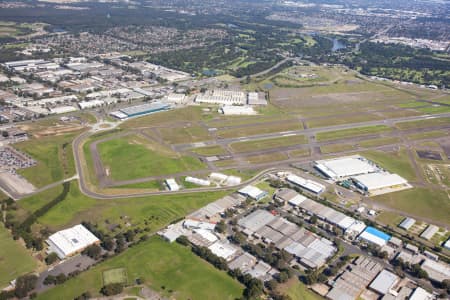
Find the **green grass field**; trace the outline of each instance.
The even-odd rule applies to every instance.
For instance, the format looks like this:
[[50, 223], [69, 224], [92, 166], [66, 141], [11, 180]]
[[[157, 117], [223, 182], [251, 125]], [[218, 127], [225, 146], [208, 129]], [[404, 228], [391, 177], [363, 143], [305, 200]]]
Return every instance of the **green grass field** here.
[[224, 272], [219, 271], [205, 261], [193, 254], [189, 249], [175, 243], [169, 244], [156, 236], [94, 267], [78, 276], [39, 295], [37, 299], [53, 300], [66, 299], [72, 299], [85, 291], [89, 291], [94, 295], [98, 295], [102, 285], [102, 272], [114, 268], [125, 268], [131, 281], [140, 277], [144, 283], [168, 298], [185, 299], [235, 299], [241, 296], [243, 287]]
[[187, 156], [182, 156], [160, 145], [141, 138], [135, 135], [121, 137], [123, 138], [114, 139], [98, 144], [98, 150], [105, 168], [109, 169], [110, 177], [115, 180], [124, 180], [162, 175], [167, 175], [185, 171], [200, 170], [205, 165], [196, 158]]
[[270, 149], [274, 148], [291, 146], [296, 145], [308, 143], [306, 137], [302, 135], [296, 135], [294, 136], [284, 137], [282, 136], [277, 138], [265, 139], [250, 141], [232, 143], [230, 146], [234, 152], [238, 153], [243, 152], [249, 152], [253, 151]]
[[293, 279], [287, 283], [285, 288], [281, 291], [285, 294], [291, 298], [289, 299], [302, 300], [319, 300], [323, 299], [323, 298], [311, 291], [307, 289], [307, 288], [303, 283], [296, 279]]
[[450, 202], [447, 193], [444, 191], [434, 190], [423, 188], [416, 188], [408, 190], [373, 197], [374, 201], [379, 202], [396, 209], [413, 215], [438, 221], [446, 224], [450, 224], [450, 220], [448, 216], [450, 215]]
[[173, 144], [189, 143], [209, 140], [211, 138], [207, 129], [203, 127], [197, 126], [191, 126], [193, 127], [171, 128], [164, 128], [158, 129], [164, 141]]
[[407, 135], [407, 139], [412, 140], [418, 140], [422, 139], [435, 138], [442, 137], [446, 135], [449, 135], [449, 133], [443, 130], [437, 130], [433, 131], [430, 131], [413, 134]]
[[375, 147], [385, 145], [394, 144], [400, 142], [400, 141], [398, 138], [394, 137], [382, 137], [384, 138], [369, 139], [371, 140], [361, 141], [360, 140], [359, 145], [363, 147]]
[[[226, 195], [227, 191], [204, 193], [197, 193], [178, 195], [150, 196], [145, 197], [108, 200], [98, 200], [87, 197], [79, 191], [77, 182], [73, 181], [70, 187], [70, 191], [66, 198], [51, 209], [44, 215], [38, 219], [39, 223], [56, 230], [85, 221], [92, 221], [106, 228], [106, 224], [102, 221], [109, 220], [109, 223], [124, 224], [123, 216], [127, 216], [129, 221], [135, 226], [143, 226], [145, 222], [151, 231], [156, 231], [177, 219]], [[19, 201], [19, 205], [30, 212], [34, 211], [49, 202], [61, 192], [62, 188], [58, 187], [53, 189]]]
[[28, 154], [39, 163], [35, 166], [30, 168], [18, 170], [18, 172], [38, 188], [60, 180], [73, 176], [75, 173], [75, 169], [71, 141], [75, 138], [75, 134], [68, 134], [66, 135], [47, 137], [33, 138], [28, 141], [15, 144], [14, 147]]
[[326, 154], [331, 153], [348, 151], [352, 150], [356, 150], [356, 149], [355, 145], [347, 144], [332, 144], [328, 145], [320, 146], [320, 149], [321, 153]]
[[417, 179], [416, 175], [405, 149], [401, 149], [397, 152], [392, 152], [388, 153], [380, 151], [366, 151], [360, 154], [362, 155], [390, 172], [399, 174], [401, 176], [410, 181], [413, 181]]
[[271, 124], [269, 127], [267, 124], [263, 124], [245, 127], [242, 127], [238, 129], [234, 128], [228, 129], [222, 129], [217, 131], [217, 135], [222, 138], [226, 138], [241, 137], [250, 136], [269, 133], [280, 132], [304, 129], [301, 123], [297, 121], [286, 121], [281, 123]]
[[316, 135], [318, 141], [325, 141], [334, 140], [353, 137], [357, 136], [361, 136], [375, 134], [390, 131], [391, 129], [390, 127], [383, 125], [377, 125], [375, 126], [368, 126], [349, 129], [325, 132], [321, 132]]
[[430, 119], [416, 121], [412, 121], [396, 123], [396, 126], [400, 129], [404, 130], [408, 129], [423, 128], [450, 124], [450, 118], [434, 118]]
[[208, 156], [224, 155], [227, 154], [226, 150], [224, 149], [220, 146], [216, 145], [217, 146], [210, 146], [195, 148], [190, 150], [190, 151], [199, 155]]
[[23, 274], [33, 271], [37, 267], [37, 262], [25, 248], [24, 246], [20, 245], [18, 241], [14, 241], [11, 235], [3, 226], [4, 225], [0, 223], [0, 288], [6, 287], [10, 281]]
[[116, 269], [105, 270], [102, 275], [103, 279], [103, 285], [106, 285], [115, 283], [119, 283], [125, 285], [128, 283], [128, 279], [127, 272], [125, 268], [114, 268]]

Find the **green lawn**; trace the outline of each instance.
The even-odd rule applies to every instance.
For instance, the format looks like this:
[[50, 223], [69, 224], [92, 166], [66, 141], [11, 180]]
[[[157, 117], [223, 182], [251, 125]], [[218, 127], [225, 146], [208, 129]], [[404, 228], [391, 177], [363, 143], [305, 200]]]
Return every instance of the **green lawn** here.
[[115, 188], [128, 189], [144, 189], [161, 190], [163, 187], [163, 183], [160, 181], [154, 180], [156, 181], [151, 181], [135, 183], [124, 185], [118, 186]]
[[73, 176], [75, 173], [75, 169], [71, 143], [75, 136], [75, 134], [66, 134], [66, 135], [47, 137], [42, 137], [38, 139], [34, 138], [27, 141], [15, 144], [14, 147], [28, 154], [39, 163], [35, 166], [30, 168], [18, 170], [18, 173], [22, 175], [37, 187], [41, 187], [60, 180]]
[[273, 148], [284, 147], [307, 143], [306, 137], [302, 135], [294, 135], [296, 136], [281, 137], [268, 139], [264, 139], [251, 141], [239, 142], [233, 143], [230, 145], [234, 152], [249, 152], [253, 151], [269, 149]]
[[167, 297], [181, 299], [235, 299], [241, 296], [243, 287], [224, 272], [218, 270], [200, 258], [194, 255], [189, 249], [175, 243], [170, 244], [157, 237], [153, 237], [149, 240], [131, 248], [121, 254], [102, 263], [74, 278], [38, 296], [38, 299], [52, 300], [61, 299], [72, 299], [87, 290], [94, 295], [98, 295], [102, 285], [102, 271], [114, 268], [126, 268], [130, 282], [137, 278], [141, 278], [150, 287]]
[[400, 141], [398, 138], [394, 137], [385, 137], [383, 138], [372, 139], [368, 140], [359, 142], [359, 145], [363, 147], [375, 147], [385, 145], [394, 144], [399, 142]]
[[382, 203], [396, 209], [415, 215], [445, 223], [450, 225], [450, 202], [447, 193], [444, 191], [433, 190], [424, 188], [416, 188], [408, 190], [373, 197], [374, 201]]
[[446, 135], [449, 135], [449, 133], [443, 130], [437, 130], [433, 131], [430, 131], [413, 134], [407, 135], [407, 139], [412, 140], [416, 140], [432, 138], [437, 138], [442, 137]]
[[323, 132], [317, 134], [317, 140], [320, 141], [336, 140], [339, 139], [352, 137], [357, 136], [361, 136], [380, 133], [390, 131], [391, 129], [390, 127], [383, 125], [378, 125], [374, 126], [368, 126], [348, 129], [342, 130]]
[[320, 149], [321, 153], [326, 154], [331, 153], [348, 151], [352, 150], [356, 150], [356, 149], [355, 145], [349, 144], [332, 144], [328, 145], [320, 146]]
[[10, 281], [21, 275], [32, 271], [36, 268], [37, 264], [33, 257], [31, 255], [18, 241], [14, 241], [11, 235], [3, 226], [4, 225], [0, 223], [0, 288], [7, 286]]
[[197, 126], [191, 126], [193, 127], [171, 128], [164, 128], [158, 129], [164, 141], [173, 144], [189, 143], [209, 140], [211, 138], [207, 129], [203, 127]]
[[396, 173], [408, 180], [413, 181], [417, 179], [416, 175], [405, 149], [401, 149], [397, 152], [392, 152], [388, 153], [380, 151], [367, 151], [360, 154], [374, 162], [383, 168], [389, 171], [389, 172]]
[[112, 269], [103, 271], [102, 278], [103, 276], [103, 285], [106, 285], [116, 283], [126, 284], [128, 283], [128, 279], [127, 272], [125, 268], [116, 268]]
[[323, 298], [311, 291], [307, 289], [307, 287], [301, 282], [297, 280], [292, 280], [294, 281], [290, 282], [285, 292], [291, 299], [296, 300], [322, 300]]
[[187, 156], [182, 156], [160, 145], [145, 140], [135, 135], [111, 140], [98, 144], [98, 149], [105, 168], [109, 169], [110, 177], [115, 180], [126, 180], [151, 176], [167, 175], [185, 171], [189, 171], [202, 169], [204, 165], [201, 161], [196, 158]]

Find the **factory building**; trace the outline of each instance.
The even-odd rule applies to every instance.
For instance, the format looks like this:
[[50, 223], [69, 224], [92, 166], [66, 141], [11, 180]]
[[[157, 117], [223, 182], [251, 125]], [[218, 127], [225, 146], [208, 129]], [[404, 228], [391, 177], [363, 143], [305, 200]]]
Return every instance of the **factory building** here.
[[232, 245], [232, 244], [221, 241], [218, 241], [208, 247], [209, 250], [214, 254], [219, 257], [223, 258], [227, 261], [229, 261], [233, 259], [238, 250], [236, 246]]
[[296, 175], [290, 175], [286, 178], [289, 183], [290, 183], [307, 191], [315, 194], [319, 194], [323, 192], [325, 190], [325, 186], [321, 184], [311, 180], [307, 179], [305, 179]]
[[450, 279], [450, 266], [447, 264], [439, 262], [434, 261], [430, 259], [425, 259], [421, 265], [421, 268], [426, 271], [430, 279], [431, 279], [437, 282], [441, 282], [447, 279]]
[[379, 170], [376, 165], [375, 165], [366, 159], [358, 155], [354, 155], [352, 156], [342, 157], [333, 159], [323, 160], [316, 161], [314, 167], [327, 177], [331, 179], [336, 181], [345, 179], [349, 177], [376, 172]]
[[366, 242], [377, 246], [382, 247], [387, 244], [388, 241], [390, 240], [391, 236], [373, 227], [368, 226], [358, 237], [361, 240]]
[[88, 247], [95, 244], [99, 244], [100, 240], [93, 234], [81, 224], [80, 224], [70, 228], [59, 231], [53, 234], [48, 238], [46, 242], [49, 246], [48, 253], [54, 252], [61, 259], [77, 254], [81, 252]]
[[366, 192], [370, 194], [374, 193], [377, 191], [387, 189], [397, 189], [407, 187], [409, 187], [407, 180], [396, 174], [392, 174], [384, 172], [382, 173], [373, 173], [355, 176], [351, 178], [355, 183], [357, 187]]
[[381, 295], [385, 295], [389, 293], [396, 283], [398, 283], [400, 278], [396, 275], [386, 270], [382, 270], [373, 281], [370, 285], [369, 288]]

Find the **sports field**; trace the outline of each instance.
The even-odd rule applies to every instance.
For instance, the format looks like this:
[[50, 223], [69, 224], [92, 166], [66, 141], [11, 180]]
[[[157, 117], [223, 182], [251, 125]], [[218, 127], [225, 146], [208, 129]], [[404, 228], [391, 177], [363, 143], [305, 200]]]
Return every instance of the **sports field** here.
[[141, 278], [144, 283], [168, 298], [185, 299], [236, 299], [242, 295], [243, 287], [224, 272], [219, 271], [205, 261], [194, 255], [189, 249], [175, 243], [170, 244], [157, 237], [153, 237], [147, 241], [143, 242], [73, 278], [62, 284], [39, 295], [37, 299], [47, 300], [72, 299], [85, 291], [90, 291], [94, 296], [98, 295], [102, 285], [102, 275], [104, 271], [114, 268], [125, 268], [130, 279]]
[[37, 265], [37, 261], [31, 256], [31, 253], [26, 250], [24, 246], [20, 245], [18, 241], [14, 241], [11, 235], [3, 226], [4, 225], [0, 223], [0, 288], [7, 286], [9, 282], [17, 277], [26, 273], [31, 272], [35, 269]]
[[135, 135], [109, 140], [98, 144], [98, 148], [102, 162], [110, 176], [114, 180], [124, 180], [154, 176], [172, 174], [187, 171], [198, 170], [204, 168], [204, 164], [200, 162], [197, 158], [180, 155], [161, 145], [144, 139]]
[[352, 137], [361, 136], [380, 133], [390, 131], [391, 129], [390, 127], [383, 125], [378, 125], [374, 126], [368, 126], [348, 129], [342, 130], [333, 131], [321, 132], [317, 134], [317, 141], [325, 141], [334, 140]]
[[102, 275], [103, 279], [103, 285], [118, 283], [125, 285], [127, 284], [128, 280], [127, 272], [125, 268], [114, 268], [116, 269], [105, 270]]

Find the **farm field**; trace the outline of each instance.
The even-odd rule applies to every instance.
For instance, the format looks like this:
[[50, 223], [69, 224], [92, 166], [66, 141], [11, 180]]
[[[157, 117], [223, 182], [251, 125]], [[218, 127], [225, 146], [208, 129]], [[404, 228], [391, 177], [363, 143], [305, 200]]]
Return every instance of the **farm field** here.
[[276, 138], [256, 140], [252, 141], [240, 142], [232, 143], [230, 146], [234, 152], [238, 153], [241, 152], [248, 152], [260, 150], [264, 150], [274, 148], [284, 147], [302, 144], [306, 144], [307, 140], [305, 136], [301, 135], [295, 135], [293, 136], [288, 136]]
[[204, 166], [197, 158], [180, 155], [161, 145], [144, 139], [135, 135], [109, 140], [98, 144], [98, 149], [100, 156], [105, 168], [109, 170], [110, 177], [114, 180], [125, 180], [153, 176], [172, 174], [185, 171], [189, 171], [202, 169]]
[[21, 275], [25, 274], [34, 270], [37, 266], [37, 262], [25, 248], [24, 246], [20, 245], [18, 241], [14, 241], [10, 233], [2, 226], [4, 225], [0, 223], [0, 287], [4, 287], [8, 285], [10, 281]]
[[66, 135], [43, 137], [39, 138], [33, 138], [27, 141], [15, 144], [14, 145], [15, 148], [26, 153], [38, 162], [34, 167], [18, 170], [18, 173], [23, 176], [29, 181], [37, 187], [41, 187], [60, 180], [73, 176], [75, 173], [75, 169], [71, 142], [75, 138], [76, 134], [66, 134]]
[[85, 291], [89, 291], [94, 295], [98, 295], [102, 285], [102, 273], [107, 270], [115, 268], [125, 268], [128, 275], [128, 282], [140, 277], [145, 284], [169, 298], [186, 299], [235, 299], [241, 296], [243, 287], [224, 272], [218, 270], [200, 258], [194, 255], [189, 249], [175, 243], [169, 244], [158, 237], [154, 237], [96, 266], [67, 282], [39, 295], [37, 299], [53, 300], [67, 298], [73, 299]]
[[335, 131], [321, 132], [317, 134], [317, 141], [327, 141], [341, 139], [350, 137], [361, 136], [380, 133], [390, 131], [391, 129], [390, 127], [383, 125], [378, 125], [374, 126], [368, 126], [348, 129], [340, 130]]
[[450, 221], [448, 217], [450, 214], [450, 202], [447, 194], [445, 191], [435, 190], [424, 188], [416, 188], [408, 190], [372, 197], [373, 201], [386, 205], [390, 207], [425, 219], [434, 220], [449, 225]]

